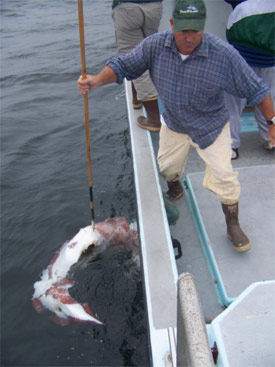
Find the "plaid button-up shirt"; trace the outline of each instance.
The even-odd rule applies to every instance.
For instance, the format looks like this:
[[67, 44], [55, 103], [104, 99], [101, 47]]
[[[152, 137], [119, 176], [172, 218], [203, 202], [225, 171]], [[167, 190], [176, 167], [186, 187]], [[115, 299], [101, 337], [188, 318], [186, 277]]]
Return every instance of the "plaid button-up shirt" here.
[[212, 34], [204, 33], [201, 43], [189, 57], [183, 62], [176, 47], [172, 31], [166, 31], [149, 36], [129, 53], [109, 60], [107, 64], [114, 70], [117, 76], [117, 82], [121, 84], [124, 78], [131, 80], [135, 79], [148, 69], [152, 80], [157, 90], [164, 108], [163, 117], [166, 124], [173, 131], [186, 134], [203, 149], [212, 144], [220, 133], [222, 129], [229, 119], [229, 114], [224, 102], [224, 91], [247, 99], [249, 105], [255, 105], [262, 101], [269, 92], [269, 88], [254, 72], [234, 48], [230, 45]]

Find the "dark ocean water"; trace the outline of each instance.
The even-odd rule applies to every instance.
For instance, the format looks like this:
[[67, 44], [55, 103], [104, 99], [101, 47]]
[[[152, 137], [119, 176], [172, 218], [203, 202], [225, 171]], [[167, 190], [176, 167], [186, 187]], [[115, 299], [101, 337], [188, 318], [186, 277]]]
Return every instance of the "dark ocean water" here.
[[[53, 323], [46, 316], [37, 315], [32, 307], [33, 284], [39, 279], [42, 271], [48, 264], [54, 252], [67, 240], [71, 238], [82, 228], [90, 224], [89, 196], [84, 121], [83, 99], [76, 87], [76, 81], [81, 72], [77, 0], [46, 0], [1, 0], [1, 230], [1, 366], [148, 366], [148, 345], [141, 276], [129, 253], [122, 248], [112, 248], [85, 260], [85, 266], [76, 266], [72, 276], [76, 282], [72, 295], [80, 301], [87, 301], [105, 326], [75, 323], [64, 328]], [[90, 125], [94, 201], [96, 222], [115, 216], [124, 216], [130, 222], [136, 220], [136, 210], [128, 125], [123, 86], [111, 85], [99, 89], [89, 94]], [[107, 59], [117, 53], [111, 14], [111, 0], [83, 0], [85, 25], [87, 73], [99, 72]]]

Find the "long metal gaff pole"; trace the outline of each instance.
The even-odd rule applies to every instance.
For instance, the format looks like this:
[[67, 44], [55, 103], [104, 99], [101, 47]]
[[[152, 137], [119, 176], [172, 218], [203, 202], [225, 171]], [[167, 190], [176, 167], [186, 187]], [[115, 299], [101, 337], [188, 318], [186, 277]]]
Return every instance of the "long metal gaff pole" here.
[[[89, 120], [88, 99], [88, 95], [87, 93], [83, 95], [84, 103], [85, 124], [86, 136], [86, 148], [88, 164], [88, 173], [89, 185], [90, 199], [91, 219], [92, 227], [95, 228], [95, 217], [94, 210], [92, 180], [92, 173], [91, 156], [90, 149]], [[78, 6], [79, 26], [80, 44], [81, 54], [82, 74], [82, 78], [85, 79], [86, 77], [86, 71], [85, 48], [84, 26], [83, 7], [82, 0], [78, 0]]]

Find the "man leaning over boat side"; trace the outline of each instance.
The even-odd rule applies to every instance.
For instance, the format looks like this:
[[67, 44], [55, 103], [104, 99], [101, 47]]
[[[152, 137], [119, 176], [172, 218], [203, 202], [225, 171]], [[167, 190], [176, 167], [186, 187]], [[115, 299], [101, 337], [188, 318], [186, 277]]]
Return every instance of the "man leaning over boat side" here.
[[168, 183], [168, 195], [171, 201], [176, 200], [183, 195], [183, 189], [179, 181], [183, 174], [190, 147], [193, 146], [206, 165], [203, 186], [213, 192], [221, 203], [227, 226], [227, 235], [231, 240], [236, 251], [241, 252], [250, 250], [250, 241], [239, 225], [238, 212], [238, 205], [240, 193], [240, 185], [237, 172], [233, 172], [231, 160], [231, 140], [228, 111], [225, 104], [224, 91], [247, 99], [251, 105], [257, 105], [267, 120], [273, 122], [269, 127], [269, 138], [275, 144], [275, 112], [269, 93], [269, 87], [260, 79], [231, 45], [212, 34], [203, 32], [206, 19], [206, 8], [203, 0], [178, 0], [170, 20], [172, 30], [155, 34], [148, 37], [129, 53], [109, 60], [103, 70], [97, 75], [87, 75], [86, 79], [78, 78], [78, 88], [83, 95], [89, 90], [113, 82], [122, 83], [124, 78], [132, 80], [148, 70], [163, 104], [164, 109], [160, 134], [158, 161], [160, 173]]
[[[116, 42], [119, 54], [125, 54], [129, 52], [141, 42], [146, 37], [158, 31], [159, 26], [162, 15], [162, 0], [113, 0], [112, 7], [113, 11], [112, 15], [115, 29]], [[159, 132], [161, 127], [156, 89], [151, 80], [148, 70], [142, 75], [132, 82], [132, 102], [134, 109], [140, 109], [143, 105], [147, 113], [147, 118], [141, 115], [137, 119], [137, 123], [140, 127], [153, 132]]]

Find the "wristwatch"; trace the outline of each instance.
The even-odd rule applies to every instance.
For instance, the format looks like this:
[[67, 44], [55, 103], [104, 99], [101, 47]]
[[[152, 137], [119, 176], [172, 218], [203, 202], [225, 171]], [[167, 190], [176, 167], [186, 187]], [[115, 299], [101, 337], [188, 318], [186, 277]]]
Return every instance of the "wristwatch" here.
[[267, 121], [267, 124], [270, 125], [275, 125], [275, 115], [272, 119]]

